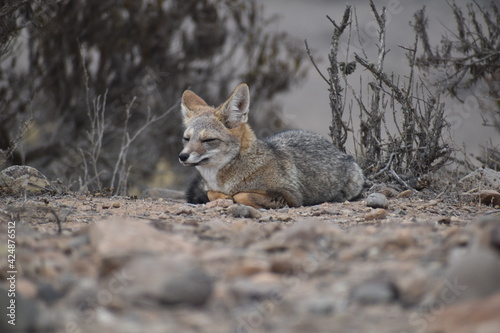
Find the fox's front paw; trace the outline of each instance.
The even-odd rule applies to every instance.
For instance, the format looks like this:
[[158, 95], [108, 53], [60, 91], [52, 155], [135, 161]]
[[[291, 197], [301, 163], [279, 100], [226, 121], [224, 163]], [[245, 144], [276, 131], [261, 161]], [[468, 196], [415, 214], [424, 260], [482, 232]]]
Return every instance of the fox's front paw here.
[[221, 192], [217, 191], [210, 191], [210, 189], [207, 193], [207, 194], [209, 201], [213, 201], [219, 199], [229, 199], [233, 200], [233, 198]]

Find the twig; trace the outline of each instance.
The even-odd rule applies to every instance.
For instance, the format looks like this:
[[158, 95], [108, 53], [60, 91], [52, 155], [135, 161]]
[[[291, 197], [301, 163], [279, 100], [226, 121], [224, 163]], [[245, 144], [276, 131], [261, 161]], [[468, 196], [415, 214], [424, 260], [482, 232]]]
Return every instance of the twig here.
[[329, 86], [330, 84], [329, 80], [325, 77], [318, 67], [315, 61], [314, 60], [307, 42], [307, 40], [304, 40], [306, 48], [306, 51], [313, 65], [318, 73]]
[[407, 189], [413, 189], [412, 187], [408, 185], [405, 181], [403, 181], [397, 173], [392, 169], [389, 170], [390, 173], [394, 178], [397, 181]]

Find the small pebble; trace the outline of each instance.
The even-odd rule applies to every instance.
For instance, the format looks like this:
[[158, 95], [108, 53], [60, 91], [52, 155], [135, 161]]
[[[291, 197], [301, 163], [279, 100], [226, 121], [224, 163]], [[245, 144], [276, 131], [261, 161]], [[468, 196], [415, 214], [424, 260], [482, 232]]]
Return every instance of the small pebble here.
[[112, 205], [113, 208], [120, 208], [121, 205], [120, 202], [114, 202]]
[[388, 206], [388, 201], [385, 195], [384, 195], [380, 193], [372, 193], [367, 197], [365, 201], [367, 206], [369, 207], [376, 208], [387, 208]]
[[387, 212], [386, 210], [381, 208], [378, 208], [364, 215], [365, 220], [372, 220], [383, 219], [387, 216]]
[[259, 218], [262, 216], [260, 212], [254, 208], [253, 207], [240, 204], [233, 204], [227, 209], [227, 213], [235, 217], [240, 218]]
[[406, 191], [400, 192], [397, 196], [397, 198], [409, 198], [413, 196], [413, 191], [411, 190], [404, 190]]
[[233, 200], [229, 199], [216, 199], [216, 200], [206, 203], [206, 207], [209, 208], [214, 208], [218, 207], [227, 208], [234, 204]]

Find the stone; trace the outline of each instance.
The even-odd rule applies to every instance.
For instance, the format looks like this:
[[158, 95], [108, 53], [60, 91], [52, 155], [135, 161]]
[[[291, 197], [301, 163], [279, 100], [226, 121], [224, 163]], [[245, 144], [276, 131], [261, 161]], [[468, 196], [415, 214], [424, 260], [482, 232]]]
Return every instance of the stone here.
[[494, 207], [499, 206], [500, 206], [500, 193], [496, 191], [492, 190], [483, 190], [479, 192], [479, 197], [482, 204], [486, 205], [490, 205]]
[[355, 287], [351, 292], [350, 298], [352, 302], [355, 302], [364, 305], [376, 304], [381, 303], [388, 303], [397, 299], [398, 297], [398, 291], [396, 287], [392, 282], [384, 281], [368, 281]]
[[118, 202], [113, 202], [112, 207], [115, 208], [120, 208], [121, 205], [120, 202], [116, 201]]
[[240, 218], [259, 218], [262, 216], [260, 212], [256, 209], [252, 207], [240, 204], [233, 204], [227, 209], [227, 213], [235, 217]]
[[387, 216], [387, 212], [386, 210], [381, 208], [377, 208], [368, 213], [365, 214], [364, 217], [365, 220], [376, 220], [383, 219]]
[[234, 201], [230, 199], [217, 199], [206, 203], [206, 207], [209, 208], [214, 208], [218, 207], [227, 208], [234, 204]]
[[17, 195], [21, 194], [38, 195], [56, 191], [56, 190], [42, 173], [33, 167], [16, 165], [5, 169], [0, 172], [0, 178], [2, 181], [2, 186], [6, 188], [6, 192]]
[[121, 294], [129, 302], [141, 306], [154, 306], [159, 304], [168, 305], [187, 304], [185, 305], [201, 306], [206, 303], [212, 293], [213, 285], [213, 279], [199, 266], [194, 257], [186, 255], [162, 255], [158, 256], [152, 255], [135, 256], [123, 269], [123, 274], [127, 276], [127, 283], [124, 287]]
[[181, 236], [173, 235], [158, 231], [150, 225], [143, 222], [142, 220], [113, 218], [109, 220], [102, 220], [91, 226], [89, 231], [90, 243], [93, 250], [102, 258], [117, 256], [129, 256], [140, 253], [169, 253], [184, 252], [191, 253], [193, 249]]
[[411, 198], [413, 195], [413, 191], [411, 190], [407, 190], [400, 192], [397, 196], [397, 198]]
[[388, 201], [385, 195], [384, 195], [380, 193], [371, 193], [365, 200], [365, 202], [368, 207], [375, 208], [388, 208]]
[[440, 288], [436, 291], [435, 298], [439, 299], [445, 289], [451, 289], [457, 299], [468, 299], [485, 297], [500, 292], [500, 256], [493, 249], [487, 248], [480, 248], [465, 255], [449, 267], [445, 274], [445, 278]]
[[483, 168], [474, 171], [464, 177], [458, 182], [458, 186], [465, 192], [476, 189], [480, 190], [487, 189], [500, 189], [500, 172], [487, 168]]

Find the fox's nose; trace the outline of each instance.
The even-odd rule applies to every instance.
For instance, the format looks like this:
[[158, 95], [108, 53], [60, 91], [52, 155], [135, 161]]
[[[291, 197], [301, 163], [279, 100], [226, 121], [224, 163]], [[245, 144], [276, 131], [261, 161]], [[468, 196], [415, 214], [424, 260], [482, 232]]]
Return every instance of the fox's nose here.
[[183, 162], [187, 161], [190, 155], [185, 153], [181, 153], [179, 156], [179, 160], [182, 162]]

